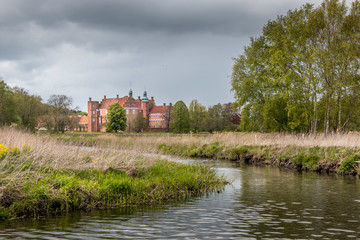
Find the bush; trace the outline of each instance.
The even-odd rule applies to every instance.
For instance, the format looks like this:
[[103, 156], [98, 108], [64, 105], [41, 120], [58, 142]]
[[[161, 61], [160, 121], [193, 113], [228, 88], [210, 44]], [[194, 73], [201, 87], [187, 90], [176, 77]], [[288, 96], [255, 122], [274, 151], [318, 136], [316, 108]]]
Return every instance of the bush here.
[[305, 169], [314, 170], [315, 170], [318, 164], [318, 162], [320, 159], [320, 157], [318, 155], [314, 154], [306, 155], [305, 153], [301, 153], [296, 156], [293, 161], [295, 165], [296, 164], [297, 164], [301, 167]]
[[243, 147], [239, 147], [237, 148], [231, 149], [230, 156], [231, 159], [243, 159], [248, 153], [249, 155], [249, 150], [247, 148]]
[[359, 155], [355, 155], [350, 157], [349, 157], [343, 160], [338, 170], [339, 175], [340, 174], [349, 175], [356, 175], [357, 171], [356, 173], [355, 166], [355, 162], [360, 160], [360, 156]]

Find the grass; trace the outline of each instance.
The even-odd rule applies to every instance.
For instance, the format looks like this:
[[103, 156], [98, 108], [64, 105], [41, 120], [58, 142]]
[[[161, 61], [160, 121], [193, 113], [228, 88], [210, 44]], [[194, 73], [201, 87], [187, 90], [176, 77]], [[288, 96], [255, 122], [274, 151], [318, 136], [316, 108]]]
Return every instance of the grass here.
[[209, 144], [199, 145], [194, 144], [190, 145], [171, 144], [163, 143], [158, 145], [159, 151], [165, 154], [171, 154], [191, 157], [208, 158], [225, 159], [235, 161], [242, 161], [248, 163], [267, 165], [272, 165], [280, 167], [294, 168], [299, 170], [323, 172], [333, 172], [341, 174], [354, 175], [360, 173], [359, 169], [360, 157], [360, 148], [334, 147], [336, 146], [327, 147], [278, 146], [246, 145], [228, 146], [217, 142]]
[[[236, 161], [242, 161], [255, 164], [268, 164], [277, 166], [309, 171], [328, 172], [335, 172], [341, 174], [348, 174], [355, 175], [360, 173], [358, 156], [360, 156], [360, 134], [355, 132], [354, 133], [330, 135], [327, 138], [322, 135], [309, 135], [301, 134], [297, 135], [285, 134], [234, 133], [198, 134], [172, 134], [168, 133], [155, 136], [156, 135], [142, 134], [100, 135], [91, 137], [86, 135], [78, 136], [72, 134], [57, 136], [59, 140], [80, 144], [88, 144], [91, 138], [92, 143], [103, 146], [136, 151], [140, 149], [145, 152], [160, 153], [193, 157], [226, 159]], [[348, 159], [355, 159], [353, 162]], [[83, 142], [80, 138], [84, 138]]]
[[0, 191], [0, 220], [28, 217], [37, 218], [41, 216], [59, 214], [77, 209], [88, 210], [96, 208], [101, 208], [160, 203], [167, 201], [181, 199], [215, 190], [219, 190], [227, 183], [223, 178], [216, 175], [214, 171], [206, 167], [200, 166], [186, 165], [159, 159], [155, 157], [144, 157], [142, 151], [119, 151], [119, 149], [108, 147], [85, 149], [75, 146], [69, 146], [70, 142], [59, 141], [47, 135], [38, 136], [3, 127], [0, 131]]
[[315, 135], [311, 134], [288, 134], [266, 133], [237, 133], [231, 132], [227, 133], [203, 134], [183, 134], [161, 133], [129, 133], [116, 134], [100, 133], [78, 133], [73, 133], [54, 135], [61, 139], [70, 141], [78, 139], [90, 138], [98, 143], [104, 140], [109, 142], [113, 145], [117, 145], [118, 147], [122, 144], [132, 142], [136, 149], [138, 145], [144, 146], [165, 143], [175, 143], [193, 145], [191, 144], [200, 145], [210, 144], [215, 142], [219, 142], [229, 146], [247, 145], [248, 146], [268, 146], [272, 145], [277, 146], [321, 147], [332, 147], [332, 146], [349, 148], [360, 147], [360, 133], [355, 132], [344, 134], [334, 134], [326, 137], [322, 134]]

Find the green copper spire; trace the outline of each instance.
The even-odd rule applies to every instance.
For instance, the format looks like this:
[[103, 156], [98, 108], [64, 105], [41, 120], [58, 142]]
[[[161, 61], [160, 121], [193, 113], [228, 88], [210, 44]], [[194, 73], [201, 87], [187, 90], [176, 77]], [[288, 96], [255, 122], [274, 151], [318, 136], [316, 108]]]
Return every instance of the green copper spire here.
[[143, 102], [148, 102], [149, 100], [147, 96], [147, 93], [145, 89], [143, 96], [142, 101]]

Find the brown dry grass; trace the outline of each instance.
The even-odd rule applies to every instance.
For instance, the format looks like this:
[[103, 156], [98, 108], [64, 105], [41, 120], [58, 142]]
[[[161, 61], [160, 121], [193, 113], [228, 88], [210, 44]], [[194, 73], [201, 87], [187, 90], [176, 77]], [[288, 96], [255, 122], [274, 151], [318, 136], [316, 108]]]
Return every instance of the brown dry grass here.
[[[157, 158], [150, 156], [144, 157], [142, 152], [138, 151], [128, 151], [124, 150], [120, 151], [114, 148], [100, 148], [95, 146], [91, 148], [71, 146], [66, 145], [61, 141], [56, 140], [46, 135], [37, 135], [12, 128], [0, 128], [0, 143], [8, 147], [12, 147], [16, 146], [22, 151], [27, 146], [31, 147], [31, 151], [23, 152], [15, 158], [7, 155], [4, 160], [0, 160], [0, 174], [1, 182], [16, 185], [16, 181], [28, 177], [27, 172], [36, 172], [33, 167], [40, 168], [50, 167], [54, 169], [89, 169], [104, 170], [110, 168], [122, 169], [132, 171], [140, 167], [145, 168], [152, 166], [156, 161]], [[33, 166], [24, 171], [24, 165]], [[31, 174], [33, 177], [37, 174]]]
[[289, 146], [295, 146], [312, 147], [316, 146], [323, 147], [337, 146], [353, 148], [354, 147], [360, 147], [360, 133], [354, 132], [355, 133], [340, 134], [336, 134], [325, 137], [321, 134], [317, 135], [296, 134], [279, 134], [273, 133], [269, 134], [259, 133], [227, 133], [205, 134], [189, 134], [185, 135], [163, 134], [145, 134], [123, 135], [99, 135], [97, 138], [100, 143], [104, 141], [111, 142], [110, 146], [115, 146], [121, 149], [136, 149], [142, 151], [152, 152], [155, 151], [157, 145], [161, 143], [187, 145], [195, 144], [198, 145], [210, 144], [216, 142], [220, 142], [228, 146], [243, 145], [266, 145]]

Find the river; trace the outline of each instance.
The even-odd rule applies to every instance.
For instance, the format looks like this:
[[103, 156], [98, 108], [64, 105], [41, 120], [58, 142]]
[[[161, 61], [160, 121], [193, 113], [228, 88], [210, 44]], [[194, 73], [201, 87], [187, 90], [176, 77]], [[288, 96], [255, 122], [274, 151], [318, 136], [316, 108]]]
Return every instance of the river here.
[[301, 173], [269, 167], [259, 167], [243, 165], [217, 160], [176, 160], [190, 164], [197, 163], [204, 164], [215, 168], [217, 172], [233, 182], [220, 193], [212, 193], [205, 196], [192, 198], [182, 202], [169, 203], [158, 206], [147, 206], [93, 211], [88, 213], [78, 212], [56, 217], [37, 220], [21, 220], [8, 223], [0, 223], [0, 239], [159, 239], [352, 239], [360, 239], [360, 181], [352, 177], [344, 177], [333, 175], [319, 175], [315, 173]]

